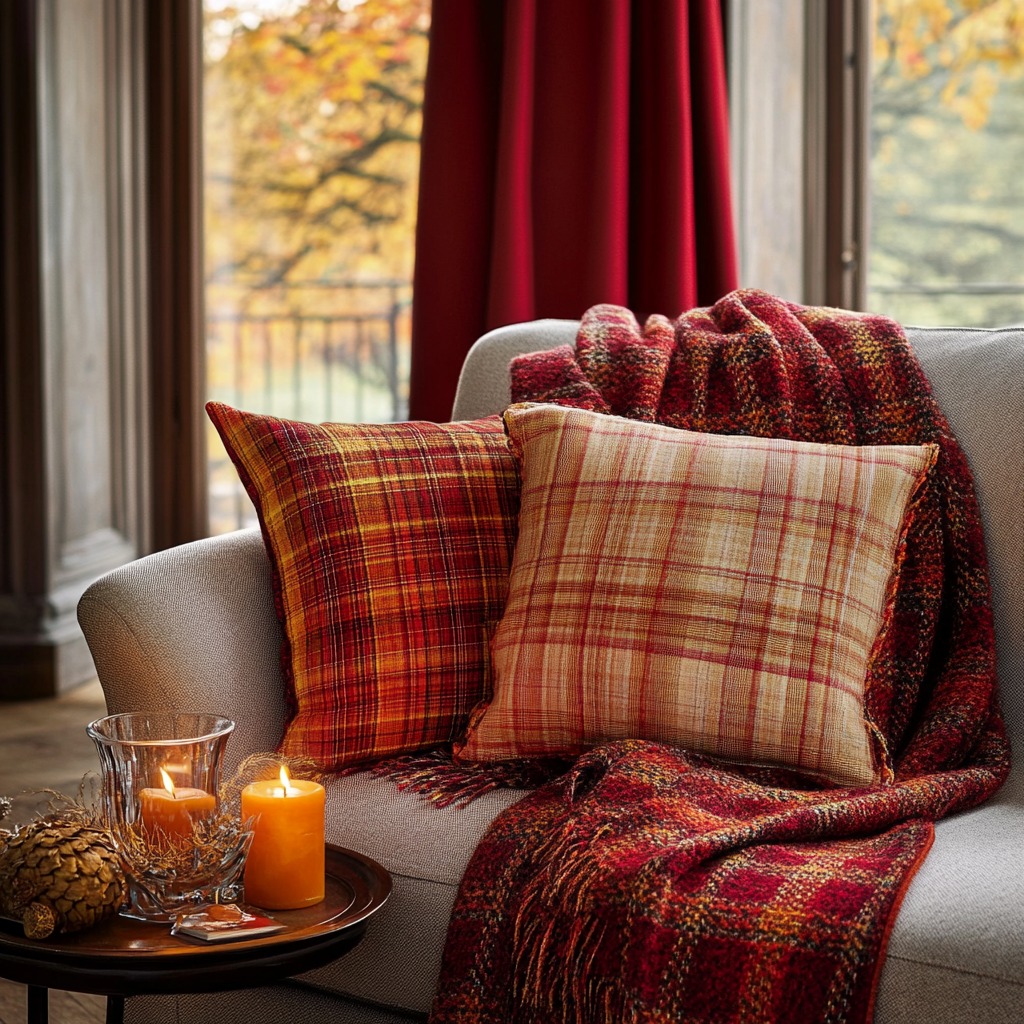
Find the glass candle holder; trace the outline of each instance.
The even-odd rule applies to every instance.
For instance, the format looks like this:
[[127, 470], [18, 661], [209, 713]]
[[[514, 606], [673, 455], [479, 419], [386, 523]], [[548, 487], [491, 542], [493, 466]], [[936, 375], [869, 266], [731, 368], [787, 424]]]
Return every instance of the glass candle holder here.
[[109, 716], [89, 724], [86, 731], [98, 749], [102, 770], [104, 811], [127, 881], [127, 900], [122, 915], [147, 921], [168, 922], [197, 905], [234, 898], [252, 834], [239, 824], [238, 809], [220, 806], [220, 763], [227, 739], [235, 723], [215, 715], [183, 713], [164, 714], [132, 713]]

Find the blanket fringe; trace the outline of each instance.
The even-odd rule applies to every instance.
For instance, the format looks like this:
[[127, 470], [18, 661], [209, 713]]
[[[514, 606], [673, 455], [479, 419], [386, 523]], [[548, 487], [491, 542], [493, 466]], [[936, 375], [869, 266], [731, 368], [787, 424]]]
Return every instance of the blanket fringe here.
[[[607, 829], [600, 827], [594, 837], [580, 837], [569, 824], [537, 837], [538, 843], [529, 860], [543, 867], [525, 880], [512, 924], [512, 973], [515, 1005], [534, 1007], [537, 1019], [567, 1024], [579, 1021], [621, 1020], [618, 1003], [611, 1005], [616, 993], [600, 972], [590, 969], [606, 938], [607, 922], [592, 910], [596, 891], [601, 882], [602, 868], [591, 855], [592, 841], [603, 836]], [[547, 912], [551, 905], [571, 908], [568, 927]]]
[[410, 790], [440, 808], [464, 806], [494, 789], [534, 789], [567, 771], [570, 762], [562, 759], [551, 759], [528, 761], [506, 761], [487, 764], [456, 764], [449, 748], [438, 748], [430, 751], [384, 759], [368, 769], [373, 776], [392, 779], [400, 790]]

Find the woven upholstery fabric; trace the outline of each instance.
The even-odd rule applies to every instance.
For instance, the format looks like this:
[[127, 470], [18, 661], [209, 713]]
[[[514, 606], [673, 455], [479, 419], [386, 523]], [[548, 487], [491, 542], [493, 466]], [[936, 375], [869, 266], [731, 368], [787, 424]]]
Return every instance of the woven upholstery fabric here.
[[896, 557], [911, 497], [935, 459], [936, 446], [848, 446], [696, 433], [553, 405], [519, 405], [505, 412], [506, 428], [521, 462], [522, 504], [508, 603], [493, 643], [495, 697], [475, 720], [459, 756], [481, 760], [577, 754], [599, 742], [632, 737], [670, 742], [733, 760], [794, 767], [848, 786], [877, 783], [889, 766], [876, 757], [864, 706], [867, 667], [895, 576]]
[[504, 606], [518, 507], [516, 468], [499, 418], [451, 424], [310, 424], [243, 412], [217, 402], [206, 407], [258, 512], [273, 571], [276, 607], [284, 629], [282, 664], [291, 708], [280, 750], [287, 755], [312, 757], [325, 768], [337, 769], [371, 759], [446, 743], [463, 734], [469, 713], [487, 688], [486, 632]]

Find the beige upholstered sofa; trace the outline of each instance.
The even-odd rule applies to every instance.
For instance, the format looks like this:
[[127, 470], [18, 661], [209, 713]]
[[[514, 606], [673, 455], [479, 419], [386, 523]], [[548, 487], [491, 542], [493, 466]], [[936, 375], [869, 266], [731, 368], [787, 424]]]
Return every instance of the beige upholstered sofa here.
[[[197, 709], [228, 715], [238, 723], [228, 753], [236, 761], [249, 751], [272, 749], [282, 736], [284, 708], [279, 667], [279, 630], [273, 607], [269, 566], [258, 531], [245, 531], [180, 547], [139, 560], [98, 580], [83, 597], [79, 611], [111, 712], [147, 709]], [[262, 1021], [394, 1022], [422, 1018], [429, 1009], [438, 974], [447, 921], [461, 874], [477, 841], [494, 815], [523, 794], [498, 790], [462, 809], [438, 809], [388, 782], [359, 774], [336, 780], [329, 788], [328, 837], [335, 842], [362, 850], [383, 863], [394, 876], [394, 894], [356, 950], [336, 963], [287, 984], [259, 987], [230, 996], [136, 997], [127, 1006], [128, 1020], [255, 1024]], [[1002, 1024], [1024, 1021], [1024, 765], [1019, 760], [1006, 786], [989, 804], [939, 823], [935, 846], [910, 887], [891, 939], [877, 1002], [877, 1020], [897, 1024], [959, 1022]], [[1024, 755], [1024, 330], [911, 329], [909, 336], [976, 474], [991, 562], [1003, 705], [1019, 759]], [[573, 342], [575, 321], [543, 321], [500, 329], [482, 338], [468, 354], [452, 418], [472, 418], [500, 410], [508, 401], [507, 365], [513, 354]]]

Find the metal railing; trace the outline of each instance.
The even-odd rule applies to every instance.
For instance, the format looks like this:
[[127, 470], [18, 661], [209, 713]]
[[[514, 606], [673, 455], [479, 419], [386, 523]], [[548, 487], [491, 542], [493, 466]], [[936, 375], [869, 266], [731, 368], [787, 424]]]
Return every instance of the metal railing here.
[[[407, 417], [411, 302], [411, 287], [407, 282], [387, 281], [368, 284], [356, 282], [314, 282], [291, 286], [286, 293], [277, 292], [275, 302], [266, 294], [248, 292], [244, 309], [213, 311], [207, 317], [207, 396], [245, 410], [305, 421], [383, 422]], [[255, 513], [212, 427], [208, 451], [208, 469], [211, 533], [219, 533], [256, 523]], [[337, 310], [326, 306], [336, 298]]]
[[868, 282], [868, 308], [889, 314], [905, 324], [947, 326], [999, 327], [1024, 322], [1024, 284], [1001, 282], [944, 283], [924, 284], [905, 282]]
[[1024, 284], [1014, 284], [994, 282], [983, 283], [931, 284], [897, 283], [893, 284], [872, 284], [869, 290], [882, 294], [897, 294], [934, 296], [957, 295], [979, 295], [983, 296], [994, 295], [1024, 295]]

